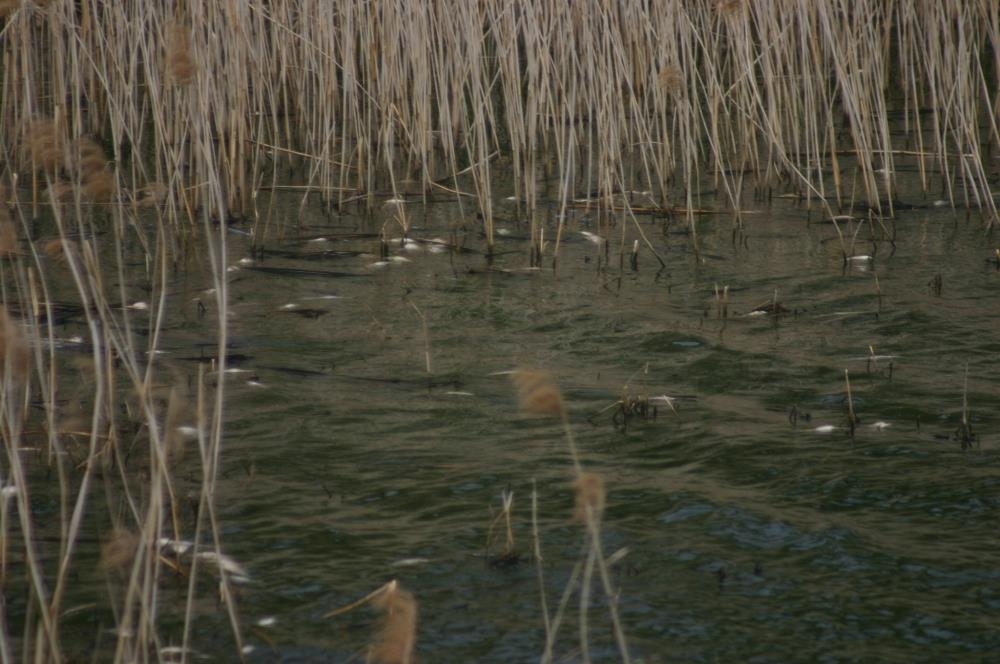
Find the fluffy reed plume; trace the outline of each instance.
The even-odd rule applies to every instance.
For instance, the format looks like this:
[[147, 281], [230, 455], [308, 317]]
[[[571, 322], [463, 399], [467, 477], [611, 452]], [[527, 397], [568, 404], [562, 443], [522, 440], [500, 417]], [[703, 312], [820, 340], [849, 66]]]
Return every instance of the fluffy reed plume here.
[[599, 523], [605, 507], [605, 489], [603, 479], [600, 475], [592, 472], [584, 472], [579, 474], [574, 483], [576, 501], [575, 506], [574, 519], [583, 523], [588, 523], [590, 518], [593, 518], [595, 524]]
[[167, 196], [169, 192], [166, 185], [158, 182], [154, 182], [139, 189], [135, 192], [134, 198], [136, 205], [140, 208], [150, 208], [157, 207], [166, 201]]
[[0, 18], [6, 18], [11, 13], [17, 10], [21, 4], [21, 0], [0, 0]]
[[538, 415], [561, 417], [565, 411], [561, 394], [550, 374], [547, 372], [528, 369], [520, 369], [514, 371], [510, 374], [511, 380], [517, 391], [520, 408], [523, 412]]
[[412, 594], [402, 589], [395, 580], [387, 585], [384, 591], [372, 600], [372, 605], [382, 613], [377, 641], [370, 650], [369, 659], [380, 664], [409, 664], [416, 661], [414, 655], [417, 619], [417, 604]]
[[30, 355], [28, 346], [18, 325], [10, 316], [5, 306], [0, 305], [0, 369], [4, 383], [22, 384], [25, 380], [29, 371]]
[[745, 0], [720, 0], [716, 5], [717, 11], [724, 16], [732, 16], [741, 11], [741, 10], [745, 4]]
[[73, 241], [63, 240], [57, 237], [43, 242], [39, 248], [43, 255], [50, 258], [61, 259], [65, 259], [66, 252], [75, 250]]
[[57, 127], [56, 122], [50, 119], [32, 121], [28, 126], [25, 135], [24, 158], [33, 165], [35, 169], [54, 175], [65, 165], [65, 142]]
[[138, 535], [132, 531], [122, 528], [115, 528], [110, 537], [101, 547], [100, 566], [107, 571], [124, 571], [129, 567], [134, 558], [140, 542]]
[[95, 142], [88, 138], [81, 138], [76, 142], [74, 158], [74, 166], [78, 180], [83, 192], [90, 200], [100, 203], [106, 203], [114, 198], [116, 187], [114, 174], [108, 170], [108, 163], [102, 148]]
[[195, 72], [195, 63], [191, 50], [189, 31], [187, 27], [182, 24], [175, 24], [169, 28], [166, 43], [166, 70], [168, 79], [178, 86], [186, 86], [193, 80]]
[[684, 82], [684, 75], [682, 70], [675, 65], [667, 65], [660, 70], [658, 76], [659, 83], [662, 89], [669, 94], [673, 94], [677, 93], [683, 88]]

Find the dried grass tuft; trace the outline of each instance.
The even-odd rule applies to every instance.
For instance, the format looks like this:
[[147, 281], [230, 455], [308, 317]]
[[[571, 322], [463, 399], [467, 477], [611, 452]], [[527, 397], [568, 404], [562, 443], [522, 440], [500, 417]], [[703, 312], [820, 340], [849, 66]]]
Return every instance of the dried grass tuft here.
[[562, 416], [564, 409], [561, 393], [548, 372], [528, 369], [522, 369], [511, 372], [511, 380], [517, 390], [520, 408], [523, 412], [537, 415], [552, 416]]
[[378, 639], [370, 650], [370, 660], [382, 664], [410, 664], [416, 661], [414, 655], [417, 619], [417, 603], [412, 594], [402, 589], [396, 581], [392, 581], [385, 590], [372, 600], [372, 605], [382, 613]]

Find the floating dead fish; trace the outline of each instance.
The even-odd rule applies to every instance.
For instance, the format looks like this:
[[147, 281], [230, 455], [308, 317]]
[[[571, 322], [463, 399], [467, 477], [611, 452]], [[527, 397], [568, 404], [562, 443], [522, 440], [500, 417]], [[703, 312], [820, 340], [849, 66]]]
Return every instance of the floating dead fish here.
[[580, 231], [580, 234], [586, 239], [591, 242], [595, 244], [600, 245], [605, 241], [604, 238], [596, 234], [586, 231]]
[[870, 262], [874, 260], [874, 257], [870, 255], [853, 255], [855, 256], [850, 256], [845, 259], [853, 262]]
[[472, 392], [456, 391], [447, 391], [444, 395], [449, 396], [474, 397], [475, 396]]
[[303, 307], [296, 303], [289, 303], [281, 306], [280, 310], [285, 312], [294, 314], [305, 318], [316, 319], [328, 313], [328, 310], [315, 308]]
[[161, 552], [170, 555], [183, 556], [194, 546], [192, 542], [185, 540], [176, 540], [164, 537], [157, 540], [157, 544]]
[[239, 259], [238, 264], [244, 266], [254, 265], [255, 263], [254, 259], [247, 257]]
[[869, 427], [875, 430], [880, 431], [884, 430], [890, 427], [891, 423], [879, 420], [869, 425]]
[[218, 554], [214, 551], [202, 551], [197, 554], [198, 559], [210, 564], [216, 564], [224, 573], [229, 574], [233, 581], [239, 583], [247, 583], [251, 580], [249, 575], [243, 567], [232, 558], [224, 554]]
[[256, 622], [257, 626], [264, 627], [269, 627], [273, 626], [278, 623], [276, 617], [272, 616], [267, 616], [260, 619]]
[[404, 558], [393, 562], [390, 566], [397, 567], [407, 567], [420, 565], [429, 563], [430, 559], [418, 557], [414, 557], [412, 558]]
[[789, 309], [788, 309], [778, 302], [774, 302], [758, 306], [754, 308], [745, 315], [749, 316], [778, 315], [791, 313]]
[[139, 311], [145, 311], [149, 310], [149, 303], [142, 301], [138, 301], [130, 304], [125, 308]]
[[838, 427], [831, 425], [822, 425], [814, 428], [811, 430], [815, 433], [822, 434], [827, 434], [836, 431]]

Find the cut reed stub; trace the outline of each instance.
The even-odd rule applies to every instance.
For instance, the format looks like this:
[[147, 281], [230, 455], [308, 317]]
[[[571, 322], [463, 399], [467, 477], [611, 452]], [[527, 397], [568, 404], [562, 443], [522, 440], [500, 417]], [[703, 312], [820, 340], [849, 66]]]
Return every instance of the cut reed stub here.
[[521, 369], [513, 371], [510, 375], [511, 380], [517, 390], [520, 408], [522, 412], [538, 415], [549, 416], [562, 416], [564, 408], [561, 394], [552, 377], [548, 372], [529, 369]]
[[414, 655], [417, 619], [417, 603], [412, 594], [400, 587], [395, 579], [387, 585], [384, 591], [372, 599], [372, 606], [381, 612], [380, 627], [376, 643], [371, 647], [369, 660], [381, 664], [411, 664], [416, 661]]
[[573, 519], [586, 524], [592, 519], [596, 522], [600, 521], [605, 505], [605, 491], [603, 479], [600, 475], [592, 472], [583, 472], [577, 478], [574, 483], [576, 499], [576, 505]]

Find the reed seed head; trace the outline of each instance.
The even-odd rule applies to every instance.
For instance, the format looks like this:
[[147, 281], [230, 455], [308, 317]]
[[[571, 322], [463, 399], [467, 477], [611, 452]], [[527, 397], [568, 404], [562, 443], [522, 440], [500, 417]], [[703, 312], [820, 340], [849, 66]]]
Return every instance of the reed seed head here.
[[599, 521], [605, 507], [605, 490], [602, 476], [592, 472], [585, 472], [580, 474], [574, 483], [576, 498], [576, 507], [573, 519], [584, 523], [588, 522], [588, 511], [595, 521]]
[[717, 11], [724, 17], [731, 17], [741, 12], [746, 3], [744, 0], [720, 0], [716, 6]]
[[49, 118], [31, 122], [28, 126], [26, 132], [26, 141], [24, 149], [24, 158], [33, 164], [35, 168], [51, 174], [57, 173], [65, 164], [65, 142], [55, 122]]
[[680, 92], [684, 85], [684, 75], [681, 69], [675, 65], [667, 65], [661, 69], [658, 75], [660, 85], [663, 90], [670, 94], [674, 94]]
[[137, 206], [141, 208], [150, 208], [157, 207], [166, 201], [168, 193], [167, 186], [159, 182], [154, 182], [136, 191], [134, 196]]
[[386, 590], [372, 600], [372, 605], [381, 612], [380, 625], [377, 641], [372, 647], [370, 653], [371, 660], [380, 664], [410, 664], [415, 662], [414, 652], [416, 636], [417, 614], [417, 603], [412, 594], [402, 589], [396, 581], [392, 581]]
[[561, 394], [550, 374], [547, 372], [529, 369], [520, 369], [511, 373], [511, 380], [517, 390], [520, 408], [523, 412], [538, 415], [562, 416], [564, 407]]
[[169, 30], [167, 36], [166, 72], [169, 80], [179, 86], [186, 86], [193, 80], [195, 72], [195, 63], [191, 50], [190, 38], [188, 29], [183, 24], [175, 24]]
[[102, 545], [100, 563], [102, 568], [108, 571], [126, 569], [132, 562], [139, 545], [139, 539], [138, 535], [124, 528], [116, 528], [109, 539]]

